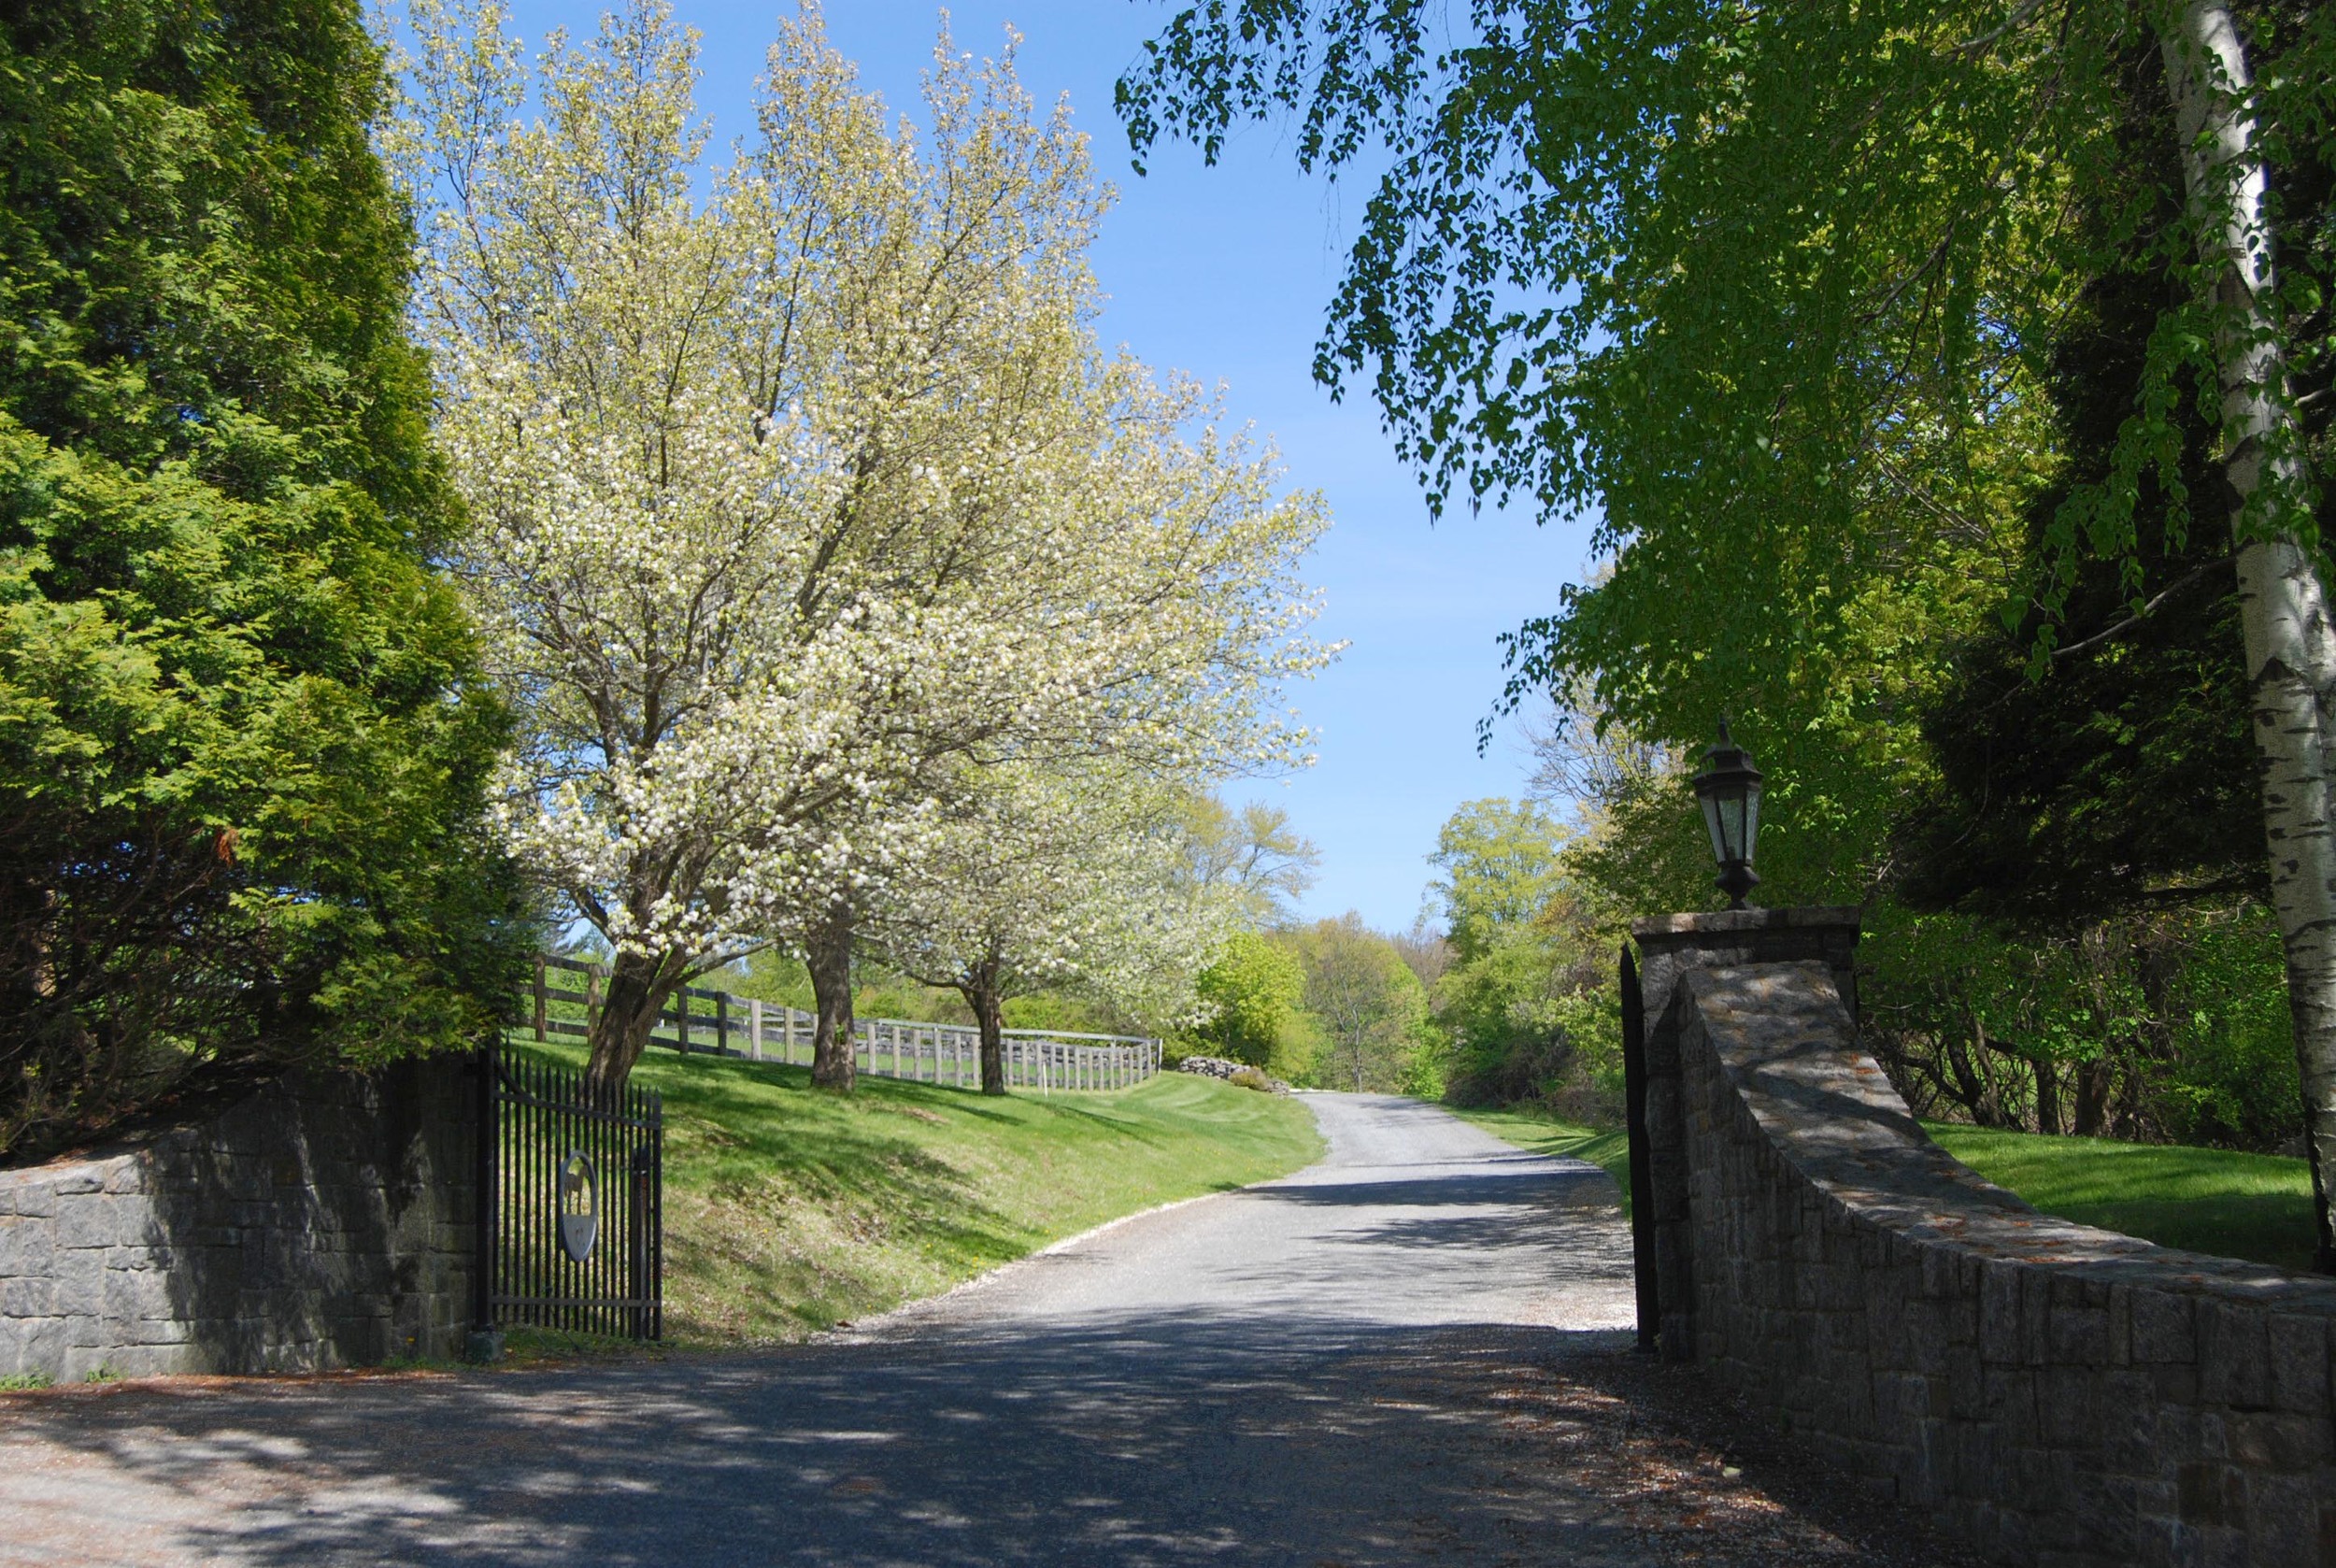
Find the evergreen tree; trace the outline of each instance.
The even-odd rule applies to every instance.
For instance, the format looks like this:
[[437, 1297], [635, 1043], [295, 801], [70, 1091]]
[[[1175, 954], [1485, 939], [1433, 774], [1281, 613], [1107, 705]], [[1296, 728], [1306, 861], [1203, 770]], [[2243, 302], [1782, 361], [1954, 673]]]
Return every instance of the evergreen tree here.
[[351, 0], [0, 0], [0, 1149], [37, 1147], [104, 1123], [205, 1062], [372, 1058], [468, 1042], [489, 1024], [530, 937], [512, 880], [481, 833], [484, 778], [506, 736], [504, 714], [477, 687], [468, 623], [431, 564], [457, 518], [427, 439], [427, 368], [403, 334], [410, 226], [366, 140], [383, 77]]

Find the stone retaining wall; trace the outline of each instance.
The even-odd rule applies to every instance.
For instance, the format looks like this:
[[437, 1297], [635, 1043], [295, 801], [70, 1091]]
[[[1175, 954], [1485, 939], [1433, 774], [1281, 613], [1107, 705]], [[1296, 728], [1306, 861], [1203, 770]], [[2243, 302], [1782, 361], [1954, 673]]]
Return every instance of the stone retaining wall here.
[[31, 1374], [66, 1382], [104, 1370], [121, 1375], [309, 1370], [460, 1353], [469, 1316], [473, 1223], [472, 1082], [464, 1059], [406, 1062], [370, 1074], [315, 1071], [278, 1080], [212, 1121], [133, 1147], [0, 1174], [0, 1376]]
[[[1666, 1349], [1685, 1349], [1842, 1464], [1922, 1508], [2000, 1561], [2068, 1568], [2167, 1564], [2336, 1565], [2336, 1282], [2163, 1247], [2045, 1217], [1957, 1162], [1927, 1138], [1857, 1036], [1827, 962], [1809, 962], [1678, 969], [1647, 1053], [1674, 1070], [1686, 1182], [1682, 1232], [1688, 1272], [1662, 1281]], [[1672, 1339], [1673, 1314], [1683, 1315], [1684, 1347]]]

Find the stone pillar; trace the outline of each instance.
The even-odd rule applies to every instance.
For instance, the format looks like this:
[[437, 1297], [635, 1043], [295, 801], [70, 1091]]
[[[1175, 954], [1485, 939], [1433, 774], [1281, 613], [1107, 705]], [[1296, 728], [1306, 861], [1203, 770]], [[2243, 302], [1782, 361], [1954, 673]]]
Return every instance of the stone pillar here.
[[1633, 1193], [1634, 1207], [1645, 1205], [1651, 1218], [1659, 1348], [1667, 1361], [1691, 1361], [1694, 1356], [1694, 1267], [1689, 1204], [1691, 1183], [1679, 1062], [1679, 1019], [1674, 1004], [1680, 976], [1692, 969], [1818, 960], [1828, 965], [1853, 1022], [1858, 1017], [1855, 958], [1860, 914], [1855, 906], [1805, 906], [1677, 914], [1633, 922], [1645, 1020], [1646, 1191]]

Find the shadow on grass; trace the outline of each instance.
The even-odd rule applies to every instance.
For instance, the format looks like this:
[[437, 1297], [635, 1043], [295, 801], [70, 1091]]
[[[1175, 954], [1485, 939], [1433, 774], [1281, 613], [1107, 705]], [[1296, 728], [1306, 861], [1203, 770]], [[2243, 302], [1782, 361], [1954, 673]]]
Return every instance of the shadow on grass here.
[[2315, 1219], [2309, 1197], [2260, 1193], [2222, 1195], [2209, 1200], [2137, 1196], [2100, 1202], [2061, 1202], [2048, 1211], [2061, 1218], [2191, 1252], [2243, 1259], [2300, 1273], [2312, 1272]]
[[2306, 1273], [2312, 1262], [2315, 1225], [2308, 1165], [2303, 1160], [2191, 1147], [2131, 1144], [2101, 1139], [2041, 1135], [1943, 1124], [1925, 1124], [1925, 1131], [1959, 1162], [2047, 1214], [2169, 1247]]

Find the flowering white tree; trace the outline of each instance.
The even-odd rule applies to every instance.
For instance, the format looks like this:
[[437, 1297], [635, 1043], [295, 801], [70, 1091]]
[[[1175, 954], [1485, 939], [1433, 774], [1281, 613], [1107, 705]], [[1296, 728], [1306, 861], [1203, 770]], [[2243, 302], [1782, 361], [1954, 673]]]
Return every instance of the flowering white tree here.
[[[1293, 573], [1325, 520], [1313, 496], [1274, 497], [1274, 457], [1205, 422], [1211, 410], [1189, 382], [1159, 387], [1132, 362], [1090, 360], [1084, 386], [1054, 409], [1052, 440], [1027, 451], [1020, 501], [1035, 563], [1008, 577], [986, 573], [983, 611], [1020, 629], [1033, 657], [1048, 649], [1056, 678], [1014, 722], [969, 738], [901, 791], [919, 803], [919, 832], [866, 833], [839, 815], [831, 819], [848, 846], [819, 857], [824, 880], [805, 884], [782, 930], [805, 953], [820, 1011], [815, 1074], [822, 1082], [848, 1086], [849, 962], [864, 919], [887, 908], [885, 947], [898, 935], [900, 899], [929, 908], [925, 895], [895, 895], [898, 881], [930, 891], [937, 880], [918, 863], [933, 823], [947, 812], [978, 814], [999, 787], [967, 780], [996, 765], [1058, 777], [1063, 791], [1093, 790], [1098, 764], [1115, 777], [1171, 782], [1303, 765], [1306, 734], [1267, 700], [1283, 677], [1311, 672], [1329, 653], [1297, 634], [1315, 606]], [[1109, 816], [1096, 816], [1096, 831], [1113, 831]]]
[[1003, 1003], [1044, 989], [1075, 989], [1160, 1028], [1189, 1021], [1195, 1006], [1191, 983], [1240, 914], [1234, 898], [1191, 878], [1176, 794], [1120, 765], [1042, 768], [1015, 764], [975, 768], [927, 852], [887, 883], [867, 912], [863, 935], [889, 963], [924, 983], [958, 990], [977, 1019], [983, 1093], [1004, 1094]]
[[580, 49], [554, 34], [534, 76], [543, 117], [518, 118], [529, 82], [492, 0], [414, 0], [410, 112], [392, 139], [428, 218], [421, 309], [441, 378], [440, 436], [475, 525], [456, 562], [527, 738], [508, 766], [503, 820], [514, 845], [607, 941], [615, 956], [589, 1074], [602, 1089], [623, 1081], [677, 987], [783, 932], [800, 934], [822, 989], [820, 1076], [850, 1083], [830, 990], [864, 886], [912, 861], [957, 759], [1127, 757], [1179, 766], [1200, 758], [1288, 756], [1303, 737], [1265, 711], [1273, 684], [1323, 656], [1299, 634], [1313, 606], [1292, 574], [1323, 520], [1311, 498], [1274, 500], [1266, 460], [1197, 424], [1198, 397], [1096, 352], [1086, 251], [1103, 199], [1065, 111], [1039, 121], [1004, 61], [976, 66], [942, 43], [926, 83], [927, 132], [890, 124], [805, 8], [772, 47], [753, 148], [694, 191], [707, 134], [692, 111], [696, 48], [658, 0], [635, 0]]

